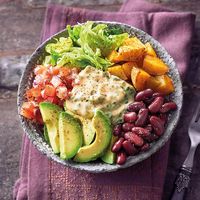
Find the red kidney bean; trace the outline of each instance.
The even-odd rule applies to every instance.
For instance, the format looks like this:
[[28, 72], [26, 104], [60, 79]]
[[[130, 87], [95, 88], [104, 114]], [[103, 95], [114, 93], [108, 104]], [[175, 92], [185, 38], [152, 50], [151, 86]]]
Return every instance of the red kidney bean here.
[[126, 134], [125, 132], [124, 138], [129, 141], [136, 146], [142, 146], [144, 142], [144, 141], [141, 137], [136, 134], [131, 132], [127, 132]]
[[120, 165], [122, 165], [126, 162], [127, 158], [127, 156], [125, 152], [119, 152], [117, 155], [116, 163]]
[[137, 114], [134, 112], [130, 112], [123, 115], [125, 116], [123, 117], [125, 122], [131, 122], [129, 123], [136, 121], [137, 117]]
[[131, 130], [134, 126], [134, 124], [126, 122], [126, 124], [125, 122], [122, 126], [123, 131], [128, 132], [126, 131], [131, 131]]
[[177, 107], [176, 103], [172, 102], [168, 102], [168, 103], [163, 104], [161, 108], [160, 107], [160, 112], [163, 113], [164, 113], [168, 112], [172, 110], [176, 110], [177, 108]]
[[159, 97], [163, 97], [165, 96], [161, 93], [155, 92], [157, 93], [155, 93], [151, 96], [154, 98]]
[[112, 152], [116, 153], [119, 152], [120, 148], [121, 149], [123, 141], [124, 141], [124, 138], [120, 137], [122, 138], [120, 138], [116, 141], [112, 147]]
[[140, 127], [133, 127], [132, 130], [132, 132], [137, 134], [138, 135], [142, 137], [146, 137], [146, 136], [150, 135], [149, 129], [148, 131], [147, 129]]
[[166, 113], [165, 113], [161, 113], [160, 112], [159, 117], [163, 123], [164, 126], [167, 122], [168, 116]]
[[143, 151], [147, 151], [150, 147], [149, 143], [145, 143], [141, 148], [140, 150]]
[[151, 113], [155, 113], [159, 111], [164, 101], [164, 98], [162, 97], [156, 97], [152, 103], [148, 106], [148, 108]]
[[162, 121], [159, 117], [155, 116], [151, 116], [150, 121], [151, 124], [156, 134], [156, 135], [161, 136], [163, 134], [164, 130], [164, 126]]
[[139, 102], [134, 102], [128, 105], [127, 110], [131, 112], [138, 112], [140, 109], [145, 108], [146, 108], [145, 104], [141, 101]]
[[154, 100], [154, 98], [152, 97], [150, 98], [149, 98], [143, 101], [148, 105], [151, 104]]
[[153, 90], [151, 89], [147, 89], [142, 91], [141, 91], [136, 94], [135, 99], [137, 101], [142, 101], [146, 99], [151, 97], [153, 94]]
[[135, 126], [141, 127], [145, 125], [148, 115], [148, 109], [141, 109], [138, 114], [138, 117], [135, 123]]
[[123, 148], [128, 155], [134, 155], [136, 151], [136, 150], [134, 146], [130, 141], [126, 140], [122, 143]]
[[158, 139], [160, 137], [154, 134], [150, 134], [149, 136], [145, 137], [145, 140], [150, 143]]
[[145, 127], [144, 128], [146, 129], [150, 132], [152, 132], [153, 129], [151, 124], [149, 124]]
[[120, 137], [124, 137], [125, 132], [123, 130], [120, 134]]
[[122, 125], [121, 124], [117, 124], [114, 128], [113, 131], [113, 135], [118, 136], [119, 136], [122, 130]]

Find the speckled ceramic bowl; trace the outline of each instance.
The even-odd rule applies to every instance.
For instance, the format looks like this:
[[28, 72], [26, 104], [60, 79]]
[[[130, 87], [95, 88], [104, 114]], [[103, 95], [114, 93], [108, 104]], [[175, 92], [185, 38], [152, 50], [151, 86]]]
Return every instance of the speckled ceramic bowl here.
[[[77, 169], [95, 173], [108, 172], [115, 171], [121, 168], [126, 168], [144, 160], [160, 149], [168, 140], [173, 132], [177, 124], [181, 112], [183, 95], [182, 92], [182, 86], [179, 73], [177, 69], [176, 65], [172, 57], [168, 53], [162, 46], [162, 45], [145, 32], [134, 27], [124, 24], [113, 22], [99, 22], [99, 21], [95, 23], [105, 23], [111, 27], [118, 27], [120, 26], [123, 30], [131, 35], [136, 36], [144, 43], [146, 42], [150, 42], [156, 51], [157, 55], [169, 66], [170, 70], [169, 74], [172, 79], [175, 86], [175, 91], [170, 98], [178, 105], [178, 109], [171, 115], [166, 128], [165, 132], [161, 138], [157, 141], [153, 143], [151, 148], [147, 151], [134, 156], [129, 157], [126, 163], [121, 166], [116, 164], [112, 165], [106, 164], [100, 161], [98, 161], [82, 164], [71, 161], [66, 161], [62, 160], [59, 156], [54, 154], [51, 148], [45, 141], [42, 133], [38, 126], [30, 121], [21, 116], [20, 115], [21, 122], [25, 132], [36, 147], [40, 151], [48, 157], [61, 164], [67, 166], [72, 167]], [[29, 61], [21, 78], [18, 93], [18, 111], [19, 113], [22, 103], [26, 100], [24, 96], [26, 90], [32, 86], [34, 76], [33, 71], [35, 65], [41, 63], [45, 55], [45, 45], [51, 42], [53, 38], [58, 38], [62, 36], [67, 36], [68, 34], [66, 30], [63, 30], [50, 38], [40, 45], [32, 55]]]

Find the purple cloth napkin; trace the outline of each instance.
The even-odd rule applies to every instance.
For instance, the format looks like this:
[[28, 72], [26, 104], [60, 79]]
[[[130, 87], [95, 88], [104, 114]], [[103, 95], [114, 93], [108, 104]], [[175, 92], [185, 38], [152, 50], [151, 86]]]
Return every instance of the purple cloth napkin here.
[[[26, 135], [24, 135], [21, 155], [20, 172], [20, 178], [16, 183], [14, 189], [14, 199], [71, 199], [122, 199], [157, 200], [161, 199], [168, 157], [169, 142], [163, 148], [148, 159], [132, 167], [115, 172], [102, 174], [93, 174], [76, 170], [62, 166], [48, 159], [37, 150], [30, 142]], [[190, 47], [195, 17], [189, 13], [181, 13], [173, 12], [158, 5], [149, 3], [139, 0], [130, 0], [123, 5], [120, 11], [116, 13], [112, 12], [99, 12], [76, 8], [71, 8], [59, 5], [49, 4], [46, 11], [46, 15], [42, 35], [42, 41], [60, 30], [64, 29], [67, 24], [75, 24], [78, 22], [84, 22], [88, 20], [99, 20], [123, 22], [132, 25], [149, 33], [163, 45], [175, 59], [182, 77], [186, 70], [190, 54]]]

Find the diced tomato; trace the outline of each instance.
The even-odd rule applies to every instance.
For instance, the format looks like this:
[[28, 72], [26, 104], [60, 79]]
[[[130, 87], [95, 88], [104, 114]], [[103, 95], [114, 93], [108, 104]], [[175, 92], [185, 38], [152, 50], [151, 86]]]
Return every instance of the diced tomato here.
[[34, 70], [35, 75], [43, 74], [45, 70], [46, 72], [47, 68], [48, 67], [41, 65], [37, 65], [35, 69]]
[[[42, 96], [38, 96], [40, 97], [35, 98], [35, 100], [38, 104], [44, 101], [44, 98]], [[41, 93], [41, 95], [42, 95], [42, 94]]]
[[28, 102], [25, 102], [22, 106], [21, 111], [21, 115], [38, 123], [41, 124], [43, 123], [41, 114], [39, 108], [38, 104], [45, 101], [53, 103], [58, 105], [62, 107], [65, 100], [69, 98], [72, 89], [75, 84], [78, 84], [78, 82], [75, 83], [75, 80], [80, 70], [77, 68], [62, 67], [52, 66], [47, 66], [37, 65], [35, 69], [34, 70], [35, 75], [36, 75], [34, 80], [33, 83], [33, 88], [27, 90], [26, 95]]
[[44, 80], [43, 84], [45, 85], [43, 86], [50, 84], [48, 85], [53, 85], [51, 84], [51, 80], [47, 79], [49, 80], [45, 79], [47, 80]]
[[42, 75], [43, 76], [43, 80], [49, 80], [50, 81], [52, 77], [52, 74], [48, 71], [44, 71]]
[[35, 107], [34, 103], [30, 102], [24, 102], [22, 106], [20, 114], [25, 117], [29, 119], [34, 119], [34, 111]]
[[59, 73], [59, 67], [54, 66], [56, 67], [52, 66], [51, 66], [49, 70], [52, 75], [58, 75]]
[[37, 104], [35, 102], [31, 101], [27, 102], [24, 102], [22, 106], [22, 108], [27, 109], [29, 109], [33, 111], [33, 110], [36, 106]]
[[30, 119], [34, 119], [34, 114], [28, 110], [26, 110], [22, 108], [20, 114], [26, 118]]
[[47, 96], [55, 96], [56, 94], [56, 88], [55, 90], [54, 86], [50, 85], [46, 85], [44, 90], [45, 90], [46, 97]]
[[62, 84], [63, 84], [61, 79], [57, 76], [53, 76], [51, 80], [51, 84], [56, 88]]
[[64, 82], [66, 86], [68, 89], [72, 89], [73, 88], [72, 83], [73, 85], [74, 78], [71, 76], [67, 76], [66, 78], [65, 76]]
[[67, 67], [61, 67], [59, 73], [59, 74], [61, 77], [65, 77], [69, 75], [71, 73], [71, 69]]
[[49, 85], [46, 85], [44, 89], [41, 91], [41, 95], [43, 99], [47, 99], [47, 97], [52, 97], [56, 95], [56, 90], [53, 86]]
[[32, 88], [26, 91], [26, 95], [28, 99], [32, 98], [32, 97], [36, 98], [40, 96], [41, 96], [41, 88], [37, 87], [36, 88]]
[[48, 97], [44, 100], [51, 103], [58, 104], [59, 102], [59, 98], [56, 96], [52, 97]]
[[45, 100], [48, 96], [45, 94], [45, 90], [42, 90], [41, 93], [42, 98]]
[[37, 123], [42, 124], [43, 124], [43, 121], [39, 107], [37, 107], [36, 109], [35, 107], [34, 113], [34, 117]]
[[68, 91], [66, 87], [64, 86], [60, 86], [56, 89], [56, 93], [57, 97], [61, 99], [62, 100], [69, 98], [68, 97]]
[[35, 80], [33, 82], [33, 87], [39, 87], [37, 86], [42, 87], [43, 87], [44, 83], [44, 77], [40, 74], [41, 75], [36, 75]]
[[63, 107], [63, 105], [65, 101], [66, 100], [59, 100], [58, 105], [62, 107]]

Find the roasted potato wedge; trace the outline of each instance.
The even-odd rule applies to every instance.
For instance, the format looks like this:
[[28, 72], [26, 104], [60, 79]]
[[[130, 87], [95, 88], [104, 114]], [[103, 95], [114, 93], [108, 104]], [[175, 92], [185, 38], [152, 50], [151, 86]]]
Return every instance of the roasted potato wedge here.
[[115, 50], [113, 50], [108, 56], [108, 60], [112, 61], [111, 62], [115, 63], [120, 62], [117, 60], [119, 60], [118, 56], [118, 52]]
[[145, 45], [146, 49], [146, 54], [154, 57], [158, 57], [157, 56], [155, 51], [149, 42], [148, 41]]
[[156, 92], [159, 92], [163, 94], [167, 95], [173, 92], [174, 91], [174, 87], [173, 83], [171, 79], [168, 75], [163, 75], [159, 76], [154, 76], [153, 78], [153, 76], [148, 79], [146, 85], [147, 88], [150, 88]]
[[146, 88], [146, 84], [148, 80], [151, 76], [146, 72], [143, 70], [139, 68], [133, 67], [131, 73], [131, 78], [133, 85], [137, 91], [140, 91], [145, 89]]
[[124, 72], [129, 80], [131, 79], [131, 72], [133, 67], [138, 67], [137, 63], [133, 62], [127, 62], [123, 64], [122, 63], [122, 68], [124, 71]]
[[140, 40], [135, 37], [134, 38], [130, 38], [126, 39], [121, 47], [120, 46], [118, 52], [114, 50], [115, 51], [112, 51], [108, 58], [110, 61], [115, 63], [125, 61], [133, 61], [137, 62], [141, 60], [143, 60], [143, 58], [145, 54], [145, 46]]
[[128, 80], [128, 78], [125, 73], [121, 65], [114, 65], [116, 66], [109, 67], [108, 70], [110, 73], [111, 74], [116, 76], [124, 80]]
[[146, 55], [144, 58], [143, 62], [143, 66], [142, 68], [148, 73], [152, 75], [163, 75], [169, 71], [169, 69], [167, 65], [160, 59], [156, 57], [151, 57], [153, 56]]
[[133, 38], [128, 38], [124, 41], [122, 46], [131, 46], [135, 45], [143, 47], [145, 45], [136, 37], [131, 37]]

